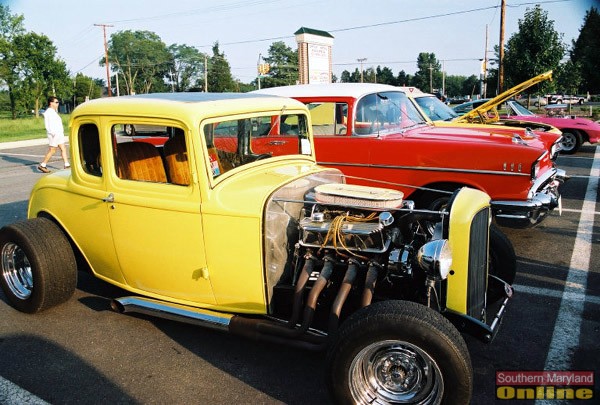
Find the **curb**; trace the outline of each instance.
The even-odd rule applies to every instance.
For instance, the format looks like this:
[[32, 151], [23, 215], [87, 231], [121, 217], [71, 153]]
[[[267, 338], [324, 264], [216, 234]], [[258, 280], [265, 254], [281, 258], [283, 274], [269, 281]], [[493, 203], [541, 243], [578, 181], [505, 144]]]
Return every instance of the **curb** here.
[[31, 146], [35, 146], [40, 145], [47, 144], [48, 141], [47, 138], [42, 138], [40, 139], [35, 139], [22, 141], [4, 142], [0, 142], [0, 150], [17, 148]]

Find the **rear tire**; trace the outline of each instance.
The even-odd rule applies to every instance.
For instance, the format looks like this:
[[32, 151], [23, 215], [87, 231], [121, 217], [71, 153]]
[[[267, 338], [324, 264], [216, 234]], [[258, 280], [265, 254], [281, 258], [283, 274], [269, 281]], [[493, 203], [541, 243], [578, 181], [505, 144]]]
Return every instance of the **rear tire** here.
[[47, 218], [35, 218], [3, 227], [0, 231], [0, 285], [10, 304], [19, 311], [30, 313], [36, 313], [66, 301], [73, 295], [77, 282], [77, 264], [69, 241], [57, 225]]
[[384, 301], [375, 303], [356, 312], [342, 324], [327, 354], [327, 383], [330, 394], [337, 404], [361, 403], [428, 403], [468, 404], [471, 398], [473, 382], [471, 362], [466, 344], [457, 329], [445, 318], [437, 312], [417, 303], [405, 301]]

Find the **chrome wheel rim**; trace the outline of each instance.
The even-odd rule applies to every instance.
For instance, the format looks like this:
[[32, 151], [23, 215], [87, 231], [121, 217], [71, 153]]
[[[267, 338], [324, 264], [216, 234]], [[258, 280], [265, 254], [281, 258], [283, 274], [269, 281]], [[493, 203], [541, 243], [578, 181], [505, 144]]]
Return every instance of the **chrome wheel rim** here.
[[575, 146], [576, 142], [575, 135], [574, 135], [570, 133], [563, 133], [562, 146], [562, 150], [565, 151], [571, 151]]
[[373, 343], [362, 349], [353, 359], [349, 372], [351, 393], [355, 402], [359, 404], [402, 404], [406, 403], [417, 404], [436, 404], [441, 403], [444, 387], [442, 375], [439, 367], [431, 356], [418, 347], [407, 342], [395, 340], [387, 340]]
[[10, 292], [16, 297], [22, 300], [26, 300], [31, 296], [33, 287], [33, 279], [31, 265], [24, 251], [17, 245], [13, 243], [8, 243], [3, 246], [1, 254], [2, 276]]

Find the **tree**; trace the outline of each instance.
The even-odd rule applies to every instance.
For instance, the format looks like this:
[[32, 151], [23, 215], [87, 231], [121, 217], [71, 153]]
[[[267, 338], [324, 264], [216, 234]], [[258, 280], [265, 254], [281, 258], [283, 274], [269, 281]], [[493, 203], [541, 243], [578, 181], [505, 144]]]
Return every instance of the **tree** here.
[[[147, 93], [159, 86], [158, 91], [166, 89], [164, 81], [168, 78], [169, 67], [173, 65], [171, 54], [158, 35], [148, 31], [134, 31], [129, 30], [111, 34], [108, 51], [111, 70], [123, 78], [118, 82], [124, 89], [124, 94]], [[105, 66], [106, 61], [104, 57], [100, 60], [100, 66]]]
[[202, 84], [204, 80], [203, 76], [204, 72], [206, 56], [195, 48], [187, 45], [172, 44], [168, 49], [171, 54], [173, 65], [169, 72], [173, 91], [180, 92], [190, 91], [197, 88]]
[[411, 81], [412, 81], [412, 77], [410, 75], [406, 74], [404, 70], [401, 70], [398, 74], [396, 78], [396, 84], [399, 86], [408, 86]]
[[25, 31], [23, 23], [24, 17], [21, 15], [12, 15], [8, 7], [0, 4], [0, 83], [4, 83], [8, 89], [8, 94], [12, 118], [16, 119], [17, 103], [15, 92], [15, 88], [19, 81], [19, 74], [18, 67], [19, 61], [16, 53], [17, 49], [14, 43], [14, 38], [24, 33]]
[[532, 10], [528, 8], [523, 19], [519, 19], [519, 30], [511, 36], [505, 47], [504, 70], [506, 84], [505, 88], [509, 88], [544, 72], [558, 67], [565, 52], [565, 47], [562, 42], [562, 36], [554, 28], [554, 21], [548, 19], [546, 12], [537, 4]]
[[98, 79], [93, 79], [80, 73], [78, 73], [73, 80], [74, 92], [73, 98], [73, 102], [74, 106], [82, 103], [90, 99], [100, 98], [102, 94], [102, 80]]
[[231, 74], [231, 68], [224, 54], [220, 51], [218, 42], [215, 42], [212, 49], [214, 55], [209, 59], [208, 74], [208, 91], [213, 92], [232, 92], [236, 91], [236, 85]]
[[598, 69], [598, 55], [600, 55], [600, 15], [597, 8], [593, 7], [587, 12], [577, 40], [573, 41], [573, 45], [570, 54], [570, 58], [573, 64], [580, 68], [581, 80], [581, 92], [587, 91], [593, 94], [600, 93], [600, 69]]
[[264, 88], [297, 84], [299, 76], [298, 63], [298, 55], [297, 50], [294, 50], [289, 47], [282, 41], [278, 41], [271, 44], [268, 51], [268, 56], [264, 58], [264, 61], [269, 64], [270, 67], [268, 75], [263, 80]]
[[396, 85], [396, 79], [391, 69], [387, 67], [385, 67], [381, 68], [379, 65], [376, 70], [376, 74], [377, 82], [380, 83], [392, 85]]
[[412, 85], [424, 91], [428, 91], [432, 92], [437, 88], [441, 88], [442, 78], [441, 65], [436, 58], [434, 53], [427, 53], [423, 52], [418, 55], [417, 62], [417, 66], [418, 70], [412, 80]]
[[14, 38], [14, 43], [20, 63], [19, 70], [21, 78], [20, 97], [26, 106], [33, 106], [36, 116], [40, 108], [46, 105], [47, 96], [53, 95], [61, 99], [69, 99], [72, 93], [70, 76], [65, 63], [56, 56], [56, 48], [47, 36], [34, 33], [27, 33]]
[[464, 76], [454, 75], [447, 75], [445, 83], [445, 87], [446, 95], [451, 96], [449, 97], [463, 96], [466, 94], [470, 94], [470, 92], [464, 92], [463, 86], [467, 79], [468, 78]]

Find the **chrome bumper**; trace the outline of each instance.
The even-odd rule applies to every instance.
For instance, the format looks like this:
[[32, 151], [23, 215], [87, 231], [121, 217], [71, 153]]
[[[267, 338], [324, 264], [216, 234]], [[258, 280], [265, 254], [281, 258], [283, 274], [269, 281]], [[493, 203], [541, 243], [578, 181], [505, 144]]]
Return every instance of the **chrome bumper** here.
[[558, 187], [568, 179], [565, 170], [554, 168], [544, 176], [537, 179], [530, 192], [530, 197], [525, 201], [491, 201], [492, 213], [498, 225], [516, 228], [525, 228], [532, 227], [538, 224], [555, 208], [559, 207], [559, 216], [561, 213], [561, 198]]

